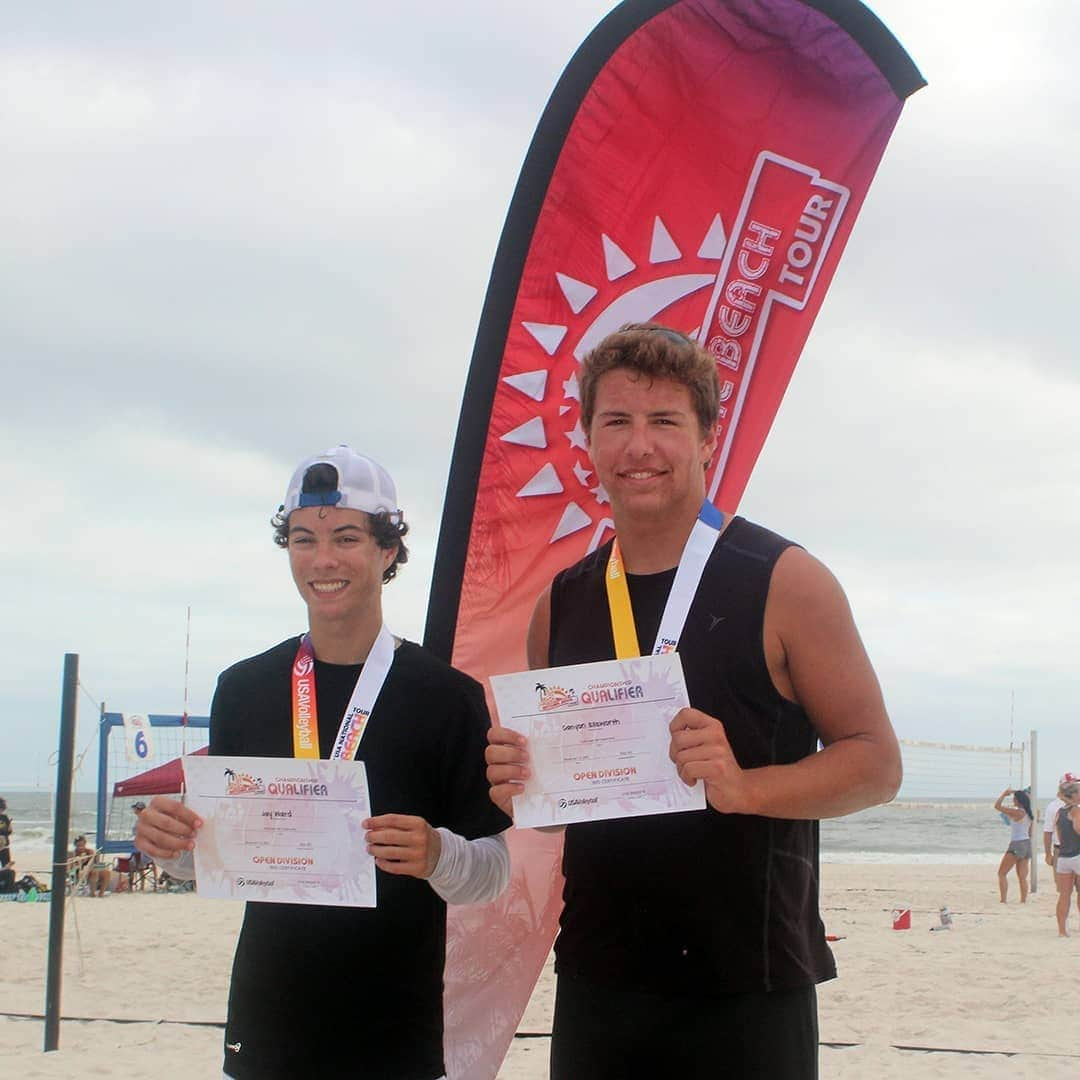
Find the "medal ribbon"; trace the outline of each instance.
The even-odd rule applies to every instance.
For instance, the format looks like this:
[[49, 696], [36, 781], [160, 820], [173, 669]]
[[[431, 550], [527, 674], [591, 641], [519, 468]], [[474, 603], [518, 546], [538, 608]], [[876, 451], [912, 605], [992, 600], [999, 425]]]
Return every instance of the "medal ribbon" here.
[[[666, 654], [675, 651], [706, 564], [719, 537], [724, 516], [706, 499], [684, 547], [661, 619], [652, 655]], [[627, 659], [642, 655], [638, 641], [624, 566], [617, 538], [613, 542], [605, 575], [605, 583], [617, 659]]]
[[[394, 637], [383, 624], [358, 678], [341, 722], [330, 759], [354, 760], [367, 723], [394, 659]], [[293, 744], [295, 757], [316, 759], [320, 757], [315, 680], [315, 659], [309, 637], [306, 633], [301, 639], [292, 670]]]

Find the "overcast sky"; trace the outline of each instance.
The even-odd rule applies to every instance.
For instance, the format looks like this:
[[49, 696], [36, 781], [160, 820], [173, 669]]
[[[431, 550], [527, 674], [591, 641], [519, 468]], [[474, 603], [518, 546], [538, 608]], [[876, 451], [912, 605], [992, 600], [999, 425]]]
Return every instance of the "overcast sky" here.
[[[64, 652], [80, 653], [79, 750], [94, 744], [96, 700], [117, 711], [175, 713], [184, 708], [185, 610], [192, 608], [188, 709], [205, 714], [219, 670], [304, 628], [304, 613], [267, 523], [299, 458], [346, 440], [390, 466], [411, 525], [412, 560], [385, 595], [389, 623], [399, 634], [420, 638], [460, 396], [494, 250], [525, 151], [550, 91], [575, 48], [613, 4], [600, 0], [521, 5], [492, 0], [292, 3], [44, 3], [6, 11], [0, 47], [0, 359], [0, 481], [4, 496], [0, 788], [50, 782]], [[1080, 291], [1080, 241], [1073, 208], [1080, 181], [1079, 7], [1071, 0], [880, 0], [873, 4], [931, 83], [906, 105], [740, 510], [809, 547], [844, 583], [901, 737], [995, 746], [1017, 739], [1039, 730], [1041, 777], [1080, 767], [1079, 584], [1080, 374], [1072, 312]], [[76, 782], [84, 790], [96, 784], [91, 751]]]

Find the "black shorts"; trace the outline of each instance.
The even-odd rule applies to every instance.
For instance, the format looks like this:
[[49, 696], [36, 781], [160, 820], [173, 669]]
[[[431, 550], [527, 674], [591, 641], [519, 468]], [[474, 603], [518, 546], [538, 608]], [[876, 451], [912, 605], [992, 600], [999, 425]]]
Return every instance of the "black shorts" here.
[[793, 990], [731, 994], [713, 997], [661, 995], [623, 990], [561, 973], [557, 981], [551, 1056], [550, 1080], [742, 1080], [818, 1080], [818, 1034], [816, 988], [812, 985]]

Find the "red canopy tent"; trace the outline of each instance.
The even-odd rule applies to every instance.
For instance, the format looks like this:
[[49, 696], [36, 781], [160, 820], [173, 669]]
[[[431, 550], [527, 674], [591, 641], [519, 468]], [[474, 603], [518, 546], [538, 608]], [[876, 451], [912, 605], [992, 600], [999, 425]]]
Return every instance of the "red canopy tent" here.
[[[128, 797], [159, 794], [173, 794], [181, 792], [183, 777], [181, 758], [177, 757], [166, 763], [146, 771], [116, 782], [113, 788], [113, 797]], [[199, 755], [207, 755], [209, 747], [205, 746], [193, 752]]]

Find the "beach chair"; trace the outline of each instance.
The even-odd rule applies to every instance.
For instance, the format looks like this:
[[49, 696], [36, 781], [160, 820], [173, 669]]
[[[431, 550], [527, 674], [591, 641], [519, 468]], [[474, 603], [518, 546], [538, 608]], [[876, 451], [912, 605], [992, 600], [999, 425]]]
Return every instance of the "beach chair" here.
[[113, 868], [126, 882], [126, 889], [133, 892], [137, 887], [140, 891], [144, 891], [148, 880], [151, 884], [154, 892], [158, 891], [158, 882], [157, 869], [152, 859], [137, 851], [125, 856], [119, 856], [114, 861]]

